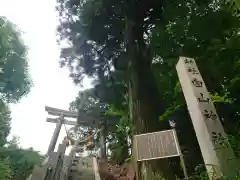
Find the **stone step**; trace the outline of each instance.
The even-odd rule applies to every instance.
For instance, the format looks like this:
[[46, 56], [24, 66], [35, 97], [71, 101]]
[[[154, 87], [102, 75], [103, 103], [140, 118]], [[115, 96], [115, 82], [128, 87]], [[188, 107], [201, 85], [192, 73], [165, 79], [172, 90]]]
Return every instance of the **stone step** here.
[[[94, 169], [95, 165], [94, 167], [93, 161], [93, 157], [83, 157], [79, 158], [74, 160], [76, 161], [73, 161], [72, 166], [70, 169], [69, 173], [68, 180], [95, 180], [95, 174], [96, 173]], [[100, 180], [101, 179], [96, 179], [96, 180]]]

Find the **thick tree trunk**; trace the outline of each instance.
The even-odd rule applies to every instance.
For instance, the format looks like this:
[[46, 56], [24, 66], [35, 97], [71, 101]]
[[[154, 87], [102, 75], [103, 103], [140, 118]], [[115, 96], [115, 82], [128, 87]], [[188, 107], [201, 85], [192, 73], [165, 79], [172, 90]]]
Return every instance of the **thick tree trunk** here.
[[[169, 124], [167, 121], [163, 121], [160, 124], [159, 118], [160, 114], [164, 111], [164, 107], [159, 95], [157, 86], [153, 75], [151, 69], [151, 58], [147, 52], [147, 49], [143, 39], [143, 30], [141, 22], [131, 19], [126, 19], [126, 37], [127, 53], [129, 64], [128, 68], [129, 72], [129, 97], [130, 119], [132, 120], [135, 127], [135, 134], [139, 134], [148, 132], [152, 132], [167, 129], [169, 128]], [[157, 161], [150, 161], [145, 164], [147, 168], [147, 172], [153, 171], [154, 172], [158, 172], [168, 179], [174, 179], [174, 178], [170, 171], [169, 165], [167, 160], [162, 159]]]

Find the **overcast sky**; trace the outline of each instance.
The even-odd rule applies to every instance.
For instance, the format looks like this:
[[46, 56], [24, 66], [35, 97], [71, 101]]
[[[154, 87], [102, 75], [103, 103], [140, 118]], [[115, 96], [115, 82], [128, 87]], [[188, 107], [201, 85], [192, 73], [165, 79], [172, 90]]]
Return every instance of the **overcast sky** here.
[[[79, 89], [72, 82], [68, 77], [69, 73], [67, 69], [60, 69], [58, 62], [60, 51], [56, 43], [56, 27], [57, 21], [55, 9], [56, 0], [0, 0], [0, 15], [5, 16], [12, 22], [18, 25], [18, 26], [23, 32], [23, 39], [29, 50], [28, 56], [30, 68], [30, 73], [34, 82], [34, 86], [28, 96], [24, 98], [17, 104], [11, 105], [12, 115], [12, 127], [11, 134], [20, 136], [20, 140], [21, 146], [25, 148], [32, 147], [44, 153], [46, 152], [47, 148], [55, 126], [54, 124], [48, 123], [46, 121], [47, 114], [44, 110], [45, 105], [64, 109], [68, 109], [70, 103], [75, 97]], [[61, 140], [65, 134], [63, 127], [59, 140]], [[84, 82], [85, 87], [90, 87], [89, 82]]]

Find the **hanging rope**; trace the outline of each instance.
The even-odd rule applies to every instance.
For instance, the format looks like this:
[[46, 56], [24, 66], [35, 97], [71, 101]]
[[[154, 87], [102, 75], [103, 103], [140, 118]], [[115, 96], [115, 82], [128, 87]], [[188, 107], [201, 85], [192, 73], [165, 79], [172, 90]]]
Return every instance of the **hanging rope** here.
[[74, 145], [75, 143], [79, 145], [82, 144], [86, 144], [86, 146], [90, 148], [93, 147], [94, 147], [93, 142], [93, 137], [100, 131], [99, 129], [92, 134], [87, 136], [87, 137], [81, 140], [80, 139], [78, 140], [74, 140], [71, 136], [66, 126], [67, 125], [63, 123], [65, 131], [67, 136], [64, 138], [63, 142], [67, 144], [67, 146], [71, 145], [69, 144]]
[[64, 124], [65, 132], [66, 130], [66, 135], [69, 136], [69, 133], [66, 127], [66, 124]]

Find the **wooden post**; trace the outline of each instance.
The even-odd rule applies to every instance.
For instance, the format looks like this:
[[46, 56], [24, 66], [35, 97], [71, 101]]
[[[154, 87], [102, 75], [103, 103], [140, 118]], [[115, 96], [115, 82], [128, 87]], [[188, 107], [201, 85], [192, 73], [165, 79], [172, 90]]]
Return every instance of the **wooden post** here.
[[186, 180], [188, 179], [187, 169], [185, 163], [182, 152], [180, 148], [180, 146], [177, 136], [176, 130], [174, 128], [173, 132], [175, 135], [174, 136], [175, 142], [177, 146], [178, 150], [180, 153], [180, 161], [183, 171], [185, 179]]
[[105, 138], [106, 134], [105, 136], [106, 127], [106, 123], [103, 121], [101, 121], [100, 137], [100, 150], [101, 158], [106, 159], [106, 145], [105, 140], [106, 136]]
[[56, 124], [56, 126], [51, 139], [48, 149], [47, 154], [49, 154], [49, 153], [54, 151], [57, 141], [58, 137], [60, 133], [63, 122], [63, 119], [62, 115], [59, 119], [59, 120]]
[[52, 165], [55, 170], [54, 176], [54, 180], [57, 179], [55, 180], [59, 180], [61, 175], [61, 173], [63, 169], [63, 163], [65, 155], [66, 148], [66, 144], [59, 144], [58, 149], [56, 154], [57, 156], [57, 158], [54, 164]]
[[47, 167], [41, 167], [37, 165], [35, 165], [33, 169], [32, 175], [26, 180], [44, 180], [45, 174], [46, 176]]
[[[202, 154], [207, 170], [208, 174], [211, 180], [213, 173], [215, 177], [219, 177], [223, 175], [229, 177], [235, 175], [237, 168], [236, 159], [234, 153], [232, 149], [228, 143], [227, 138], [220, 120], [217, 114], [206, 87], [195, 62], [193, 58], [180, 57], [179, 61], [176, 67], [179, 78], [181, 85], [192, 121], [200, 147]], [[225, 147], [219, 142], [225, 139]]]
[[63, 160], [63, 167], [60, 175], [60, 179], [58, 180], [67, 180], [68, 178], [68, 173], [70, 165], [71, 167], [72, 160], [71, 162], [71, 157], [69, 156], [65, 156]]
[[99, 170], [97, 160], [94, 156], [93, 159], [93, 167], [95, 178], [95, 180], [101, 180], [99, 173]]

